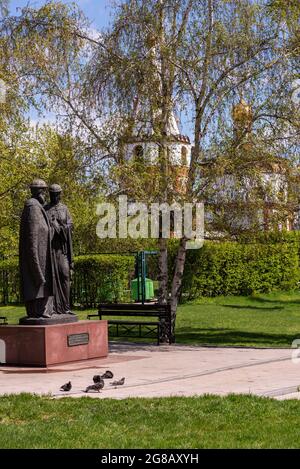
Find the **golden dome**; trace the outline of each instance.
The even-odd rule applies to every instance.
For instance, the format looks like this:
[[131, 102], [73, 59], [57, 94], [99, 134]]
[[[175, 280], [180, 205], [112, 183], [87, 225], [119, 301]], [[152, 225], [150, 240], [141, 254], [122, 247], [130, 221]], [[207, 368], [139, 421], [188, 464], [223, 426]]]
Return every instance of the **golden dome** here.
[[233, 119], [236, 124], [241, 124], [248, 123], [252, 122], [252, 119], [253, 115], [251, 106], [243, 99], [242, 98], [238, 104], [233, 106], [232, 115]]

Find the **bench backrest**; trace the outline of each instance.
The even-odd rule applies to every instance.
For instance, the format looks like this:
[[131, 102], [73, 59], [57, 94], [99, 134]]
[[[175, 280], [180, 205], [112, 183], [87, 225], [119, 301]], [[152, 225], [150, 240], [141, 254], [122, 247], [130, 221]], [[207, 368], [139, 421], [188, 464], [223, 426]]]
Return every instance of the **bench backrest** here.
[[125, 316], [132, 316], [139, 317], [137, 316], [146, 317], [151, 317], [155, 316], [164, 317], [169, 317], [171, 312], [170, 305], [146, 304], [138, 304], [135, 303], [131, 304], [99, 304], [98, 311], [100, 315]]

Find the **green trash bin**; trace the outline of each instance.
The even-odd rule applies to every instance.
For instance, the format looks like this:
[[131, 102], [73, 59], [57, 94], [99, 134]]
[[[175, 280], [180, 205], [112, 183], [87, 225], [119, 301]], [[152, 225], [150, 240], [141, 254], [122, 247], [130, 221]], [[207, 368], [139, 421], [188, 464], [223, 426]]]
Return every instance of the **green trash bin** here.
[[[135, 301], [141, 301], [142, 299], [142, 282], [140, 277], [139, 286], [140, 291], [138, 291], [138, 278], [136, 278], [131, 281], [131, 298]], [[154, 298], [154, 287], [153, 282], [151, 279], [147, 278], [145, 280], [145, 300], [150, 300]]]

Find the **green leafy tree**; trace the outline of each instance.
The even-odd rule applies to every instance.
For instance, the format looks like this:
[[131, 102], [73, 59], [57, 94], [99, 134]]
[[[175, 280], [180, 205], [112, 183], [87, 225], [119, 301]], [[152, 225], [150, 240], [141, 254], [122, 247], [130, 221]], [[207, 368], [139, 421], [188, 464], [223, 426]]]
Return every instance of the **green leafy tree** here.
[[[186, 201], [205, 200], [208, 175], [203, 173], [203, 164], [208, 161], [217, 179], [225, 172], [234, 173], [237, 188], [249, 175], [256, 181], [252, 193], [254, 208], [259, 207], [263, 197], [260, 183], [262, 172], [258, 166], [255, 171], [249, 170], [249, 162], [263, 147], [265, 158], [274, 159], [274, 149], [290, 160], [297, 154], [299, 133], [299, 108], [291, 99], [292, 87], [297, 61], [297, 13], [284, 22], [268, 2], [261, 0], [168, 0], [126, 0], [116, 10], [111, 26], [96, 37], [90, 35], [86, 20], [75, 6], [68, 6], [60, 2], [47, 2], [39, 9], [25, 8], [20, 16], [8, 18], [3, 24], [2, 36], [9, 46], [12, 62], [17, 66], [19, 83], [23, 96], [36, 105], [50, 107], [59, 115], [62, 127], [90, 147], [89, 159], [85, 163], [87, 173], [96, 175], [92, 179], [100, 188], [101, 175], [105, 175], [106, 193], [113, 197], [131, 184], [130, 195], [140, 201], [147, 195], [161, 201], [171, 201], [176, 197]], [[194, 145], [185, 196], [176, 194], [168, 161], [167, 128], [171, 113], [174, 108], [179, 112], [188, 112]], [[157, 181], [152, 193], [146, 189], [149, 179], [148, 163], [124, 163], [121, 142], [130, 137], [137, 120], [151, 123], [160, 149], [160, 155], [156, 173]], [[160, 260], [160, 302], [169, 300], [168, 286], [171, 282], [170, 293], [174, 326], [186, 255], [187, 238], [183, 237], [180, 241], [171, 281], [167, 277], [167, 243], [163, 238], [159, 238]], [[257, 145], [245, 146], [246, 132], [236, 138], [231, 113], [233, 107], [242, 95], [253, 109], [253, 133]]]
[[[143, 1], [127, 1], [118, 9], [111, 29], [104, 37], [106, 47], [99, 47], [90, 65], [88, 82], [92, 83], [91, 90], [95, 90], [94, 97], [106, 97], [111, 109], [117, 109], [125, 117], [123, 131], [125, 135], [131, 132], [135, 121], [151, 121], [154, 131], [154, 138], [161, 146], [158, 181], [159, 200], [170, 201], [176, 196], [171, 189], [170, 169], [167, 158], [166, 129], [172, 109], [187, 111], [190, 115], [194, 144], [185, 200], [192, 201], [196, 199], [207, 201], [212, 191], [216, 192], [216, 182], [225, 173], [234, 175], [234, 191], [248, 179], [252, 179], [251, 202], [251, 212], [255, 214], [264, 202], [269, 190], [261, 183], [265, 170], [263, 164], [274, 163], [279, 154], [291, 160], [297, 155], [299, 132], [299, 109], [291, 100], [295, 45], [291, 44], [288, 24], [271, 17], [266, 2], [234, 1], [171, 1], [167, 3], [156, 0]], [[240, 96], [245, 96], [253, 106], [253, 130], [251, 145], [247, 147], [248, 131], [242, 132], [236, 139], [231, 113]], [[180, 241], [171, 284], [171, 299], [172, 311], [175, 319], [185, 261], [187, 240], [184, 236]], [[165, 241], [160, 239], [160, 276], [163, 302], [168, 298], [166, 260], [167, 253]], [[147, 176], [143, 177], [143, 167], [128, 179], [133, 182], [136, 197], [144, 199]], [[224, 214], [218, 220], [218, 229], [235, 235], [236, 228]], [[208, 174], [202, 168], [208, 162]], [[239, 211], [246, 211], [243, 203]], [[135, 182], [140, 176], [140, 183]]]

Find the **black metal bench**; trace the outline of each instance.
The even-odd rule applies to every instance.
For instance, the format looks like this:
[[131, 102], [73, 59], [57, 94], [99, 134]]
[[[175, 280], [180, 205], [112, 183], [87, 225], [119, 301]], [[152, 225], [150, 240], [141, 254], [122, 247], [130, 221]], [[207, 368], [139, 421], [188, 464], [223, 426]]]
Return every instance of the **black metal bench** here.
[[[99, 305], [97, 314], [90, 314], [86, 317], [89, 319], [96, 317], [100, 319], [109, 316], [114, 318], [108, 320], [109, 331], [109, 335], [120, 337], [128, 337], [151, 338], [156, 337], [158, 346], [162, 342], [166, 341], [170, 344], [175, 341], [172, 336], [171, 321], [171, 314], [170, 305], [129, 303], [127, 304], [101, 304]], [[147, 321], [140, 318], [153, 318], [158, 320]], [[133, 318], [136, 320], [126, 319], [122, 320], [118, 317], [128, 317]]]
[[8, 324], [7, 317], [1, 316], [0, 317], [0, 321], [2, 321], [1, 324], [7, 325]]

